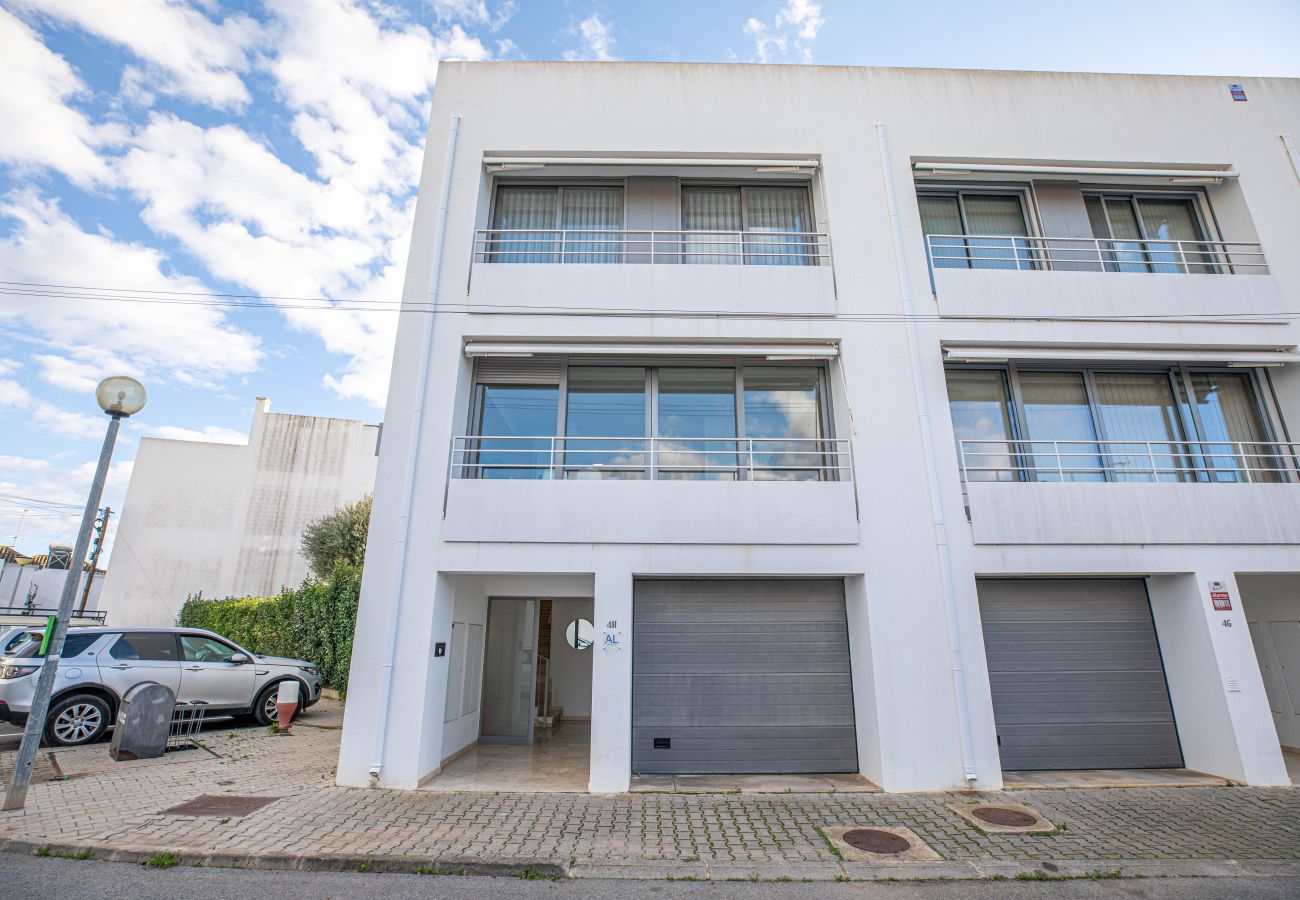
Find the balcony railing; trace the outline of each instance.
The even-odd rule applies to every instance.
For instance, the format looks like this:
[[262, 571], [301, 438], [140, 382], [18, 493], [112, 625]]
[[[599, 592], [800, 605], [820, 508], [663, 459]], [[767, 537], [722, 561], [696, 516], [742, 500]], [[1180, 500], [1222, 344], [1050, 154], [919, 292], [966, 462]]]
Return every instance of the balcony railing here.
[[[57, 608], [51, 608], [19, 606], [17, 607], [0, 607], [0, 616], [29, 616], [35, 618], [46, 618], [52, 616], [56, 616], [58, 612]], [[73, 611], [71, 619], [89, 620], [98, 624], [105, 624], [107, 612], [103, 610], [88, 610], [79, 612]]]
[[582, 230], [484, 229], [477, 232], [474, 250], [474, 262], [492, 263], [681, 264], [799, 266], [826, 266], [832, 263], [829, 237], [826, 233], [773, 231], [761, 232], [630, 230]]
[[1099, 482], [1275, 483], [1300, 481], [1300, 444], [1284, 442], [1132, 441], [1064, 441], [980, 439], [959, 441], [963, 481]]
[[1203, 274], [1267, 274], [1269, 270], [1261, 245], [1257, 243], [1198, 240], [1145, 240], [1019, 236], [953, 235], [930, 234], [925, 237], [932, 268], [953, 268]]
[[450, 479], [569, 479], [812, 481], [853, 481], [853, 469], [848, 439], [814, 438], [685, 438], [669, 437], [459, 436], [452, 438]]

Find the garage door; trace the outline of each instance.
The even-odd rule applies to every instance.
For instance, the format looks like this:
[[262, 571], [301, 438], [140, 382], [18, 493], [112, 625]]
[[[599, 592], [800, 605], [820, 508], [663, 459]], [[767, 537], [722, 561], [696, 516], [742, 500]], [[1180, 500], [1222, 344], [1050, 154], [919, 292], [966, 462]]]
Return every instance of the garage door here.
[[1145, 584], [1140, 580], [980, 580], [979, 593], [994, 712], [1004, 770], [1180, 767], [1183, 763]]
[[633, 634], [633, 772], [638, 773], [752, 773], [853, 772], [858, 771], [843, 581], [834, 580], [765, 579], [761, 580], [639, 580], [635, 584]]

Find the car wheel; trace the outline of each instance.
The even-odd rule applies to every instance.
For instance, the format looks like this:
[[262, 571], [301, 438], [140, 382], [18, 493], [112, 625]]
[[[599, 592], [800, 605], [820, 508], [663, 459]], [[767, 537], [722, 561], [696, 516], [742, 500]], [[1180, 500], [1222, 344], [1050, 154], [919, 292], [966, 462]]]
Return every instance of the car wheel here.
[[[259, 725], [265, 726], [278, 721], [277, 699], [279, 682], [266, 687], [258, 697], [253, 709], [254, 718]], [[303, 708], [301, 695], [301, 691], [298, 704], [292, 717], [296, 718]]]
[[53, 705], [47, 717], [45, 730], [47, 743], [57, 746], [77, 746], [90, 743], [100, 738], [110, 725], [110, 708], [105, 700], [95, 695], [83, 694], [62, 698]]

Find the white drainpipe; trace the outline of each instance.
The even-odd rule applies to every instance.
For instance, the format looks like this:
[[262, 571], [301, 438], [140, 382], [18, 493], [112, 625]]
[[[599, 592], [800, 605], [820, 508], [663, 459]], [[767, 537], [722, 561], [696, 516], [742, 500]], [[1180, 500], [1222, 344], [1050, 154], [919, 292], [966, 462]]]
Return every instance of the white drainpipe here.
[[978, 779], [974, 766], [974, 751], [962, 650], [961, 636], [940, 487], [917, 331], [913, 301], [905, 254], [887, 134], [887, 124], [878, 121], [874, 124], [877, 131], [887, 206], [890, 219], [899, 287], [904, 309], [913, 383], [928, 480], [930, 502], [949, 634], [951, 667], [958, 713], [965, 778], [972, 786]]
[[394, 598], [390, 605], [389, 626], [382, 671], [380, 700], [372, 763], [368, 772], [373, 783], [377, 783], [382, 769], [391, 702], [392, 679], [402, 602], [407, 551], [410, 535], [410, 520], [413, 503], [413, 492], [420, 452], [423, 410], [427, 391], [435, 318], [432, 310], [436, 305], [438, 296], [454, 157], [460, 124], [460, 115], [453, 115], [451, 119], [435, 230], [429, 303], [430, 310], [424, 317], [414, 408], [412, 412], [401, 498], [401, 513], [399, 519], [392, 582]]

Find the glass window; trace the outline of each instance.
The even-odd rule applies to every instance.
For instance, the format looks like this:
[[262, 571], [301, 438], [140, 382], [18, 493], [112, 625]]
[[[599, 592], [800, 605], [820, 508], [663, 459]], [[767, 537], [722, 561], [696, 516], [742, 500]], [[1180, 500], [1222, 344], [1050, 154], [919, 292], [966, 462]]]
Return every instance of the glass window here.
[[[1208, 477], [1216, 482], [1232, 482], [1249, 480], [1266, 481], [1281, 481], [1282, 473], [1270, 470], [1280, 469], [1280, 461], [1266, 448], [1257, 445], [1270, 439], [1261, 415], [1249, 377], [1246, 373], [1192, 372], [1190, 376], [1196, 412], [1204, 433], [1201, 451], [1208, 469], [1213, 470]], [[1246, 468], [1265, 470], [1247, 473], [1242, 471], [1244, 461]]]
[[646, 371], [644, 367], [578, 366], [569, 368], [566, 413], [566, 436], [564, 441], [566, 477], [583, 479], [600, 478], [644, 478], [647, 463], [646, 442]]
[[813, 366], [754, 366], [743, 367], [745, 437], [752, 439], [752, 454], [755, 467], [752, 477], [758, 480], [820, 480], [829, 461], [824, 454], [827, 449], [821, 441], [822, 431], [820, 389], [820, 368]]
[[501, 186], [497, 191], [493, 225], [494, 233], [487, 248], [490, 262], [517, 263], [547, 263], [557, 261], [560, 242], [557, 227], [558, 194], [556, 187]]
[[[972, 191], [943, 194], [924, 192], [917, 194], [924, 234], [942, 236], [930, 240], [932, 264], [940, 268], [1014, 269], [1032, 267], [1032, 261], [1028, 242], [1020, 239], [1029, 235], [1020, 194], [998, 194]], [[968, 239], [954, 237], [968, 234]]]
[[734, 480], [736, 476], [736, 378], [734, 368], [663, 367], [658, 370], [657, 436], [672, 439], [659, 442], [658, 478]]
[[[61, 655], [64, 660], [79, 656], [90, 648], [102, 635], [70, 632], [65, 636], [64, 646]], [[43, 632], [27, 632], [21, 635], [23, 641], [15, 646], [7, 655], [17, 658], [43, 658], [44, 654], [39, 651], [43, 640]]]
[[615, 187], [566, 187], [561, 190], [562, 200], [561, 226], [565, 231], [561, 249], [563, 261], [569, 263], [616, 263], [620, 261], [622, 248], [619, 234], [611, 233], [619, 231], [623, 224], [622, 189]]
[[690, 264], [740, 264], [742, 260], [739, 254], [743, 226], [741, 210], [741, 192], [739, 187], [684, 187], [681, 192], [682, 230], [688, 232], [720, 232], [716, 235], [697, 234], [683, 235], [682, 262]]
[[1192, 199], [1184, 197], [1137, 197], [1124, 195], [1086, 196], [1085, 203], [1094, 237], [1104, 240], [1102, 256], [1107, 271], [1138, 272], [1180, 272], [1205, 273], [1217, 271], [1213, 253], [1209, 245], [1195, 242], [1205, 240]]
[[1113, 481], [1182, 481], [1194, 476], [1191, 459], [1186, 454], [1187, 447], [1182, 443], [1184, 435], [1167, 372], [1138, 373], [1095, 372], [1093, 377], [1097, 395], [1098, 415], [1106, 442], [1105, 457]]
[[[950, 412], [959, 455], [963, 459], [967, 481], [1012, 481], [1017, 479], [1018, 467], [1013, 460], [1012, 423], [1005, 373], [999, 370], [949, 369], [946, 374]], [[963, 441], [977, 442], [962, 446]]]
[[110, 655], [116, 659], [131, 660], [152, 660], [177, 661], [176, 635], [169, 633], [131, 633], [122, 635], [110, 650]]
[[1039, 481], [1105, 481], [1096, 434], [1082, 374], [1078, 372], [1020, 372], [1019, 379], [1034, 473]]
[[229, 662], [232, 656], [241, 651], [221, 641], [209, 637], [198, 635], [181, 635], [181, 641], [182, 657], [184, 661], [193, 662]]
[[[532, 385], [510, 386], [489, 384], [481, 386], [481, 401], [479, 417], [479, 434], [483, 436], [477, 443], [476, 466], [469, 474], [484, 478], [543, 479], [550, 476], [550, 466], [555, 462], [550, 458], [551, 436], [555, 434], [558, 418], [558, 386]], [[508, 439], [494, 441], [492, 437]]]
[[746, 263], [761, 265], [815, 265], [815, 241], [804, 233], [813, 231], [807, 190], [802, 187], [749, 187], [744, 189]]

